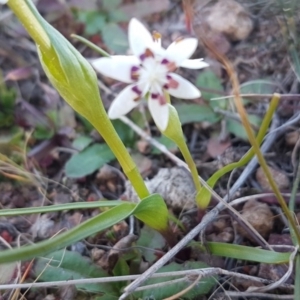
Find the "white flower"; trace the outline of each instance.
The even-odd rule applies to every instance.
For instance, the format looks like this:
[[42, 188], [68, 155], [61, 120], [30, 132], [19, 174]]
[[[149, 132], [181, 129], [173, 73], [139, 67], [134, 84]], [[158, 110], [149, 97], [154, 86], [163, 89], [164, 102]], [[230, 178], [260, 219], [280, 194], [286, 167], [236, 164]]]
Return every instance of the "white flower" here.
[[0, 4], [6, 4], [8, 1], [9, 0], [0, 0]]
[[127, 56], [118, 55], [109, 57], [104, 57], [93, 61], [92, 64], [97, 71], [109, 77], [129, 84], [125, 89], [124, 88], [112, 103], [109, 109], [108, 114], [111, 119], [116, 119], [126, 114], [139, 104], [139, 101], [146, 96], [148, 101], [148, 106], [152, 116], [156, 124], [161, 130], [165, 130], [168, 124], [169, 114], [169, 109], [164, 94], [166, 92], [175, 97], [186, 99], [194, 99], [200, 97], [201, 93], [195, 86], [185, 79], [177, 74], [173, 73], [178, 67], [194, 69], [198, 69], [209, 66], [200, 59], [188, 60], [197, 48], [198, 42], [196, 38], [188, 38], [179, 40], [174, 42], [166, 49], [162, 48], [159, 34], [151, 35], [149, 31], [138, 20], [133, 18], [129, 24], [129, 43], [133, 56]]

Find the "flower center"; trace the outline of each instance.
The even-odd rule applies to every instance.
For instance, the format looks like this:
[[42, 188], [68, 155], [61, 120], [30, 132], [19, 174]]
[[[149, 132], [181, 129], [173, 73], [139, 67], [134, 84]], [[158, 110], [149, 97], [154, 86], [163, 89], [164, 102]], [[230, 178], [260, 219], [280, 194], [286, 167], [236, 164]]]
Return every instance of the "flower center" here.
[[154, 56], [146, 56], [144, 60], [142, 60], [142, 62], [139, 74], [139, 83], [145, 86], [147, 86], [147, 89], [152, 93], [161, 93], [162, 88], [168, 81], [167, 75], [168, 73], [168, 69], [166, 65], [162, 64], [160, 60], [159, 60]]

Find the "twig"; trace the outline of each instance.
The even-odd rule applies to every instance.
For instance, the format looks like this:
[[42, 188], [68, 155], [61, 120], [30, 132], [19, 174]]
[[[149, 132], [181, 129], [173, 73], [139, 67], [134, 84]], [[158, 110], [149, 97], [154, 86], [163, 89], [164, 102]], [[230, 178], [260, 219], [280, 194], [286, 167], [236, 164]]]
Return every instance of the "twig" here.
[[191, 284], [186, 288], [172, 296], [164, 299], [165, 300], [173, 300], [178, 299], [192, 289], [200, 280], [202, 276], [200, 275], [198, 275], [198, 276], [192, 284]]
[[[270, 98], [274, 95], [272, 94], [240, 94], [241, 97], [250, 98], [260, 98], [258, 99], [260, 102], [261, 98]], [[299, 100], [300, 98], [300, 94], [280, 94], [281, 96], [281, 100], [285, 100], [285, 98], [289, 100], [292, 98], [293, 99], [295, 99]], [[227, 95], [229, 96], [216, 97], [209, 99], [212, 101], [214, 101], [226, 99], [230, 99], [236, 97], [233, 95]]]
[[[280, 295], [276, 294], [258, 293], [239, 292], [232, 292], [228, 291], [230, 292], [226, 292], [226, 296], [232, 298], [237, 298], [239, 299], [249, 297], [253, 299], [253, 298], [260, 299], [269, 299], [274, 300], [272, 299], [285, 300], [294, 300], [294, 295]], [[218, 295], [220, 295], [219, 293]]]
[[[205, 268], [203, 269], [194, 269], [182, 271], [178, 271], [158, 273], [152, 275], [152, 278], [175, 277], [181, 276], [180, 280], [190, 280], [190, 276], [201, 276], [204, 278], [208, 277], [221, 275], [235, 277], [250, 281], [258, 282], [262, 284], [270, 284], [274, 283], [274, 281], [266, 279], [230, 271], [224, 270], [220, 268]], [[142, 276], [138, 274], [137, 275], [117, 276], [98, 278], [93, 278], [79, 279], [59, 281], [31, 283], [13, 284], [6, 284], [0, 285], [0, 290], [6, 290], [20, 288], [20, 289], [27, 288], [52, 287], [64, 286], [82, 284], [119, 282], [124, 281], [133, 280]], [[286, 289], [293, 290], [294, 286], [286, 283], [282, 283], [281, 287]], [[189, 277], [184, 279], [184, 276], [188, 276]], [[144, 289], [144, 287], [141, 287], [140, 290]], [[152, 285], [148, 285], [148, 287], [152, 287]]]
[[283, 283], [286, 282], [292, 273], [293, 270], [294, 260], [299, 248], [299, 246], [296, 246], [294, 250], [290, 256], [289, 263], [289, 267], [287, 271], [282, 278], [275, 282], [267, 286], [256, 288], [256, 287], [248, 289], [250, 290], [248, 291], [264, 292], [274, 289], [278, 287]]

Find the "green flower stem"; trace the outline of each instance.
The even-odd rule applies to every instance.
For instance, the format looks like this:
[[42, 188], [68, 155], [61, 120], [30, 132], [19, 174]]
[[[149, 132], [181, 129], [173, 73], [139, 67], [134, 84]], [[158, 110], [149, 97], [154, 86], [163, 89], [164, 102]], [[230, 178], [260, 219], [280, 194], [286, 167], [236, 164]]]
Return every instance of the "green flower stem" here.
[[36, 17], [34, 16], [32, 11], [28, 5], [26, 1], [13, 0], [9, 0], [7, 4], [21, 22], [28, 32], [37, 45], [38, 46], [42, 46], [47, 48], [51, 48], [51, 42], [47, 34], [41, 25]]
[[184, 159], [188, 166], [190, 170], [195, 187], [197, 192], [199, 192], [201, 188], [201, 184], [199, 180], [199, 175], [195, 164], [190, 152], [188, 148], [185, 140], [183, 134], [182, 130], [181, 133], [176, 140], [177, 141], [174, 140], [183, 156]]
[[46, 74], [53, 85], [64, 99], [78, 112], [91, 122], [93, 126], [97, 129], [113, 152], [121, 165], [126, 175], [132, 184], [140, 199], [150, 196], [148, 190], [136, 166], [114, 128], [106, 113], [99, 94], [96, 74], [90, 65], [68, 41], [64, 37], [42, 18], [30, 0], [18, 1], [20, 0], [9, 0], [8, 5], [23, 25], [37, 45], [38, 52], [41, 62]]
[[181, 152], [190, 170], [192, 177], [197, 193], [196, 199], [201, 189], [201, 185], [199, 180], [198, 173], [196, 166], [187, 146], [186, 143], [182, 129], [181, 123], [177, 112], [175, 108], [170, 104], [168, 104], [169, 106], [169, 122], [167, 127], [162, 133], [176, 144]]
[[[149, 196], [150, 194], [141, 175], [132, 159], [124, 145], [118, 135], [114, 128], [103, 107], [103, 113], [101, 117], [100, 115], [98, 122], [93, 123], [94, 127], [98, 130], [110, 148], [115, 155], [123, 169], [128, 179], [129, 179], [137, 194], [141, 200]], [[101, 124], [99, 121], [101, 119]]]

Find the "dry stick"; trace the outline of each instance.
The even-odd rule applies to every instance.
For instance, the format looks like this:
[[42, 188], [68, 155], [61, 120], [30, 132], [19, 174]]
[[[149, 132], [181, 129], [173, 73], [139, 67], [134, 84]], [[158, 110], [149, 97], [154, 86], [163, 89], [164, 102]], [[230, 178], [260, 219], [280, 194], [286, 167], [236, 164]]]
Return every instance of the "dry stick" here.
[[[182, 271], [176, 271], [153, 274], [152, 278], [156, 278], [171, 277], [181, 276], [182, 278], [176, 280], [176, 282], [185, 280], [186, 281], [190, 281], [191, 276], [198, 276], [207, 277], [223, 275], [226, 276], [237, 277], [245, 280], [250, 281], [258, 282], [262, 284], [270, 284], [274, 282], [274, 281], [262, 278], [252, 276], [235, 272], [224, 270], [220, 268], [206, 268], [204, 269], [194, 269]], [[45, 282], [16, 284], [6, 284], [0, 285], [0, 290], [6, 290], [20, 288], [20, 289], [27, 288], [31, 288], [61, 286], [66, 286], [79, 284], [104, 283], [118, 282], [132, 280], [141, 276], [139, 275], [116, 276], [112, 277], [97, 278], [79, 279], [60, 281]], [[292, 290], [294, 289], [294, 285], [283, 283], [282, 282], [281, 287], [287, 289]], [[141, 287], [136, 290], [144, 290], [147, 288], [151, 288], [155, 285], [150, 285]], [[163, 284], [168, 285], [168, 281], [164, 283], [159, 283], [160, 287]], [[188, 278], [184, 278], [185, 275]]]
[[[259, 299], [269, 299], [274, 300], [272, 299], [283, 300], [294, 300], [294, 295], [280, 295], [276, 294], [258, 293], [240, 292], [232, 292], [230, 291], [225, 293], [226, 297], [234, 298], [238, 298], [239, 299], [249, 297]], [[224, 295], [222, 294], [216, 294], [219, 295]]]
[[202, 277], [203, 276], [199, 275], [198, 276], [194, 281], [194, 282], [187, 287], [181, 291], [170, 297], [163, 299], [166, 300], [174, 300], [179, 298], [185, 294], [189, 291], [197, 284], [198, 284], [198, 283]]
[[[217, 206], [215, 207], [203, 217], [202, 221], [194, 228], [180, 241], [161, 258], [138, 278], [125, 288], [122, 296], [118, 299], [120, 300], [124, 299], [146, 280], [156, 272], [171, 259], [182, 249], [198, 234], [205, 229], [208, 224], [217, 216], [220, 211], [226, 207], [224, 203], [219, 202]], [[257, 159], [258, 158], [254, 157], [245, 168], [241, 175], [234, 184], [231, 188], [229, 192], [224, 198], [224, 202], [228, 202], [230, 195], [234, 194], [240, 187], [244, 183], [246, 179], [254, 170], [257, 164]], [[277, 131], [268, 135], [266, 139], [261, 148], [262, 153], [266, 152], [271, 146], [274, 142], [281, 131]], [[173, 154], [166, 150], [162, 146], [160, 150], [170, 158], [173, 159]], [[272, 122], [271, 131], [277, 127], [277, 117]], [[179, 160], [180, 165], [185, 166], [183, 162], [174, 155], [176, 159], [173, 160], [177, 162]], [[141, 136], [147, 136], [145, 133]], [[150, 142], [150, 139], [145, 138]]]
[[294, 260], [298, 252], [299, 246], [296, 246], [294, 250], [290, 256], [289, 263], [289, 267], [287, 271], [282, 278], [278, 280], [278, 281], [266, 286], [257, 288], [255, 287], [251, 289], [249, 289], [249, 291], [264, 292], [268, 291], [272, 289], [278, 288], [282, 283], [286, 282], [292, 273], [293, 270]]
[[[248, 98], [256, 98], [260, 99], [257, 101], [260, 101], [262, 97], [263, 98], [270, 98], [274, 95], [272, 94], [240, 94], [241, 97]], [[286, 100], [284, 99], [290, 100], [290, 98], [300, 100], [300, 94], [281, 94], [281, 100]], [[211, 98], [211, 101], [223, 100], [224, 99], [230, 99], [236, 97], [233, 95], [226, 95], [228, 96], [224, 96]]]

